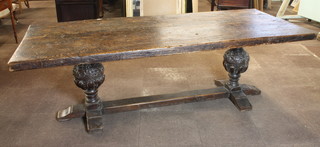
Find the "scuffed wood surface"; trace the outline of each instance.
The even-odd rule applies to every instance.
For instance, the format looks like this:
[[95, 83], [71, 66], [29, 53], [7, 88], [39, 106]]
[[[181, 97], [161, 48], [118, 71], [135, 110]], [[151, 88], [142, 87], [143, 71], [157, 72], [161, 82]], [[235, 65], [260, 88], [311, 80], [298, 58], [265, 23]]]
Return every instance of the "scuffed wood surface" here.
[[100, 20], [90, 20], [61, 23], [57, 23], [46, 25], [31, 25], [28, 30], [23, 40], [8, 63], [11, 71], [23, 70], [86, 63], [90, 63], [119, 60], [158, 56], [176, 54], [196, 51], [222, 49], [226, 48], [250, 46], [256, 45], [314, 39], [316, 37], [316, 33], [310, 30], [306, 29], [256, 10], [253, 9], [249, 10], [239, 10], [197, 13], [189, 14], [148, 17], [122, 18], [115, 18]]

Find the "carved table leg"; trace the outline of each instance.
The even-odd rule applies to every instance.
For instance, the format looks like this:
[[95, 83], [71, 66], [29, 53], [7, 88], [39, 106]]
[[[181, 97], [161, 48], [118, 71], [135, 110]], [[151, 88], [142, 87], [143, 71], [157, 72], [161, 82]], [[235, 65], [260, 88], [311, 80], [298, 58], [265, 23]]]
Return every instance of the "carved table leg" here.
[[71, 106], [57, 113], [57, 120], [62, 121], [85, 116], [86, 122], [86, 127], [88, 132], [99, 131], [103, 130], [102, 118], [103, 112], [112, 113], [137, 110], [147, 108], [179, 104], [179, 103], [183, 103], [213, 99], [224, 98], [228, 97], [239, 110], [251, 110], [252, 106], [248, 100], [246, 95], [257, 95], [261, 93], [259, 89], [251, 85], [239, 84], [240, 74], [246, 71], [248, 67], [249, 57], [248, 53], [242, 48], [234, 48], [227, 51], [224, 56], [224, 61], [223, 63], [225, 68], [229, 73], [229, 80], [216, 80], [215, 84], [221, 87], [215, 88], [182, 92], [170, 94], [149, 96], [132, 98], [103, 102], [102, 103], [97, 93], [99, 86], [103, 83], [105, 78], [103, 65], [99, 63], [89, 64], [84, 64], [76, 65], [73, 70], [74, 80], [75, 84], [80, 88], [84, 90], [85, 96], [85, 103], [77, 105]]
[[215, 83], [218, 86], [225, 86], [225, 87], [229, 92], [230, 93], [229, 98], [233, 103], [239, 110], [251, 110], [252, 106], [248, 100], [246, 95], [257, 95], [261, 93], [261, 91], [255, 87], [250, 85], [246, 85], [244, 84], [240, 85], [239, 82], [240, 74], [244, 72], [248, 69], [249, 57], [248, 53], [242, 48], [235, 48], [228, 50], [224, 55], [224, 59], [223, 64], [225, 68], [229, 73], [229, 81], [221, 80], [216, 80]]
[[73, 74], [75, 78], [74, 81], [79, 88], [83, 89], [86, 96], [85, 99], [85, 104], [81, 105], [71, 106], [63, 110], [58, 112], [57, 117], [58, 121], [68, 120], [73, 118], [85, 116], [86, 122], [86, 127], [88, 132], [98, 131], [102, 131], [103, 127], [102, 121], [103, 109], [102, 103], [99, 98], [97, 92], [98, 94], [98, 87], [103, 83], [105, 78], [103, 65], [99, 63], [92, 64], [84, 64], [76, 65], [73, 70]]

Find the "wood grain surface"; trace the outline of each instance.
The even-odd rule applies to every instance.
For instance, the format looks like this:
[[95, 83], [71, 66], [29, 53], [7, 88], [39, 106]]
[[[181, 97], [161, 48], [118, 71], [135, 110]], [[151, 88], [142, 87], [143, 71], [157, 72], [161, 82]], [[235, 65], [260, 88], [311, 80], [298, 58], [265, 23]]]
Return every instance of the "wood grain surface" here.
[[69, 65], [74, 65], [84, 63], [91, 63], [120, 60], [176, 54], [198, 51], [250, 46], [262, 44], [266, 44], [306, 40], [314, 39], [316, 36], [316, 32], [306, 29], [254, 9], [238, 10], [208, 12], [176, 15], [157, 16], [149, 17], [119, 18], [113, 18], [101, 20], [90, 20], [48, 24], [49, 25], [31, 25], [28, 30], [24, 38], [8, 63], [11, 71], [15, 71]]

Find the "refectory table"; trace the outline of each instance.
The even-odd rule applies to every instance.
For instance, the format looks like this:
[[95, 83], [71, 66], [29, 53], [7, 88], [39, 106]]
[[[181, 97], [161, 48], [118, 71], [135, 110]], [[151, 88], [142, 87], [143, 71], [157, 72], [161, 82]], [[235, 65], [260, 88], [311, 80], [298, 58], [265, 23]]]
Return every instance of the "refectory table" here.
[[[57, 113], [57, 120], [62, 121], [85, 116], [87, 132], [99, 131], [103, 129], [102, 114], [135, 110], [146, 108], [219, 98], [229, 98], [239, 110], [251, 110], [252, 107], [246, 96], [260, 94], [260, 90], [253, 86], [237, 83], [241, 74], [247, 70], [249, 61], [249, 54], [241, 47], [314, 39], [317, 33], [256, 10], [237, 10], [161, 16], [128, 18], [115, 18], [100, 20], [90, 20], [42, 25], [31, 25], [21, 43], [9, 61], [10, 71], [17, 71], [68, 65], [74, 65], [73, 73], [75, 84], [85, 91], [85, 103], [71, 106]], [[181, 92], [170, 94], [148, 96], [109, 101], [101, 101], [97, 94], [98, 87], [105, 81], [104, 68], [101, 62], [178, 54], [199, 51], [214, 50], [219, 49], [230, 49], [225, 52], [223, 64], [229, 75], [229, 80], [218, 80], [214, 83], [219, 87], [206, 89]]]

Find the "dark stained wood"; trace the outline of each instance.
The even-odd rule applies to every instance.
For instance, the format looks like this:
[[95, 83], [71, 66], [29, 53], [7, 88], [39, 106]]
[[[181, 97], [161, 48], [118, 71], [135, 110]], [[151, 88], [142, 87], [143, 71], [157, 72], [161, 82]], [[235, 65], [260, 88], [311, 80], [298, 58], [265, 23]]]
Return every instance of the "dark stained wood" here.
[[24, 70], [85, 63], [91, 63], [138, 58], [176, 54], [196, 51], [222, 49], [227, 48], [251, 46], [256, 45], [314, 39], [316, 35], [314, 32], [253, 9], [251, 10], [238, 10], [198, 13], [178, 15], [157, 16], [153, 17], [125, 18], [119, 18], [105, 19], [100, 21], [96, 20], [90, 20], [51, 24], [45, 25], [31, 25], [28, 30], [23, 40], [10, 60], [9, 65], [11, 71]]
[[74, 21], [77, 20], [94, 19], [98, 18], [99, 14], [100, 6], [103, 6], [101, 5], [99, 0], [55, 0], [57, 17], [58, 22]]

